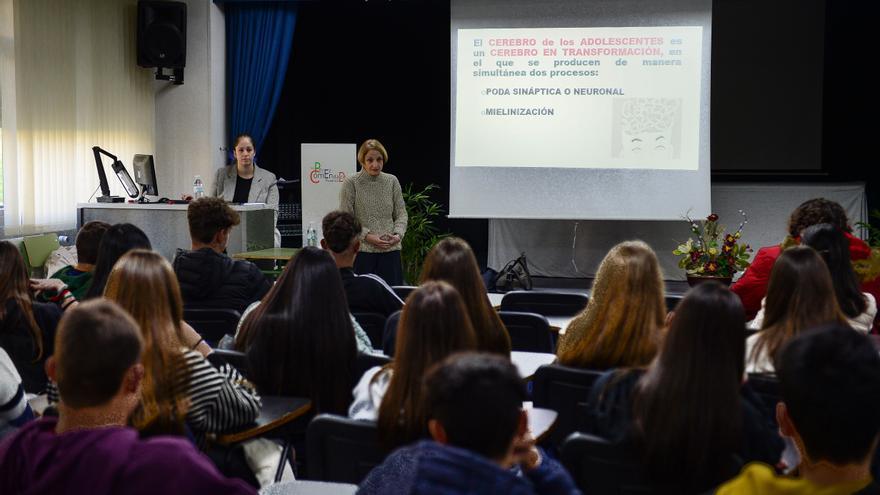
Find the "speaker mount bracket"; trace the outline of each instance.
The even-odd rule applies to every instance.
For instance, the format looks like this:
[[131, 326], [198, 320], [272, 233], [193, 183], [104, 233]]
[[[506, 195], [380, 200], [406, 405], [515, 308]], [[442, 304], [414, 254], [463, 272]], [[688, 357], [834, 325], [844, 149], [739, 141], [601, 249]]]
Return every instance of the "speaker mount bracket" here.
[[176, 85], [182, 85], [184, 82], [184, 68], [177, 68], [169, 69], [172, 73], [167, 73], [165, 68], [157, 67], [156, 69], [155, 78], [158, 80], [162, 80], [169, 81]]

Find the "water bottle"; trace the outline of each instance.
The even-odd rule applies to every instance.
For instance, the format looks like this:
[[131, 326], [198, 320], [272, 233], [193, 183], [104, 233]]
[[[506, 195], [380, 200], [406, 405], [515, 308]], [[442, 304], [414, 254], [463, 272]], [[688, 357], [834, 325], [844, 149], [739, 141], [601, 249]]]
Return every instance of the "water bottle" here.
[[193, 183], [193, 199], [197, 199], [201, 198], [205, 196], [204, 188], [204, 184], [200, 175], [195, 175]]
[[306, 234], [307, 246], [317, 247], [317, 233], [313, 222], [309, 222], [309, 227]]

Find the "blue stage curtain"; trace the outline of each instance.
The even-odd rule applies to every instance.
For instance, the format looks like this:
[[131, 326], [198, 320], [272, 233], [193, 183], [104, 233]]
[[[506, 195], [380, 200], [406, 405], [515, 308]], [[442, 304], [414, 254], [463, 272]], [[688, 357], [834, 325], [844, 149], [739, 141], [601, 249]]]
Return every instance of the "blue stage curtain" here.
[[289, 3], [268, 3], [225, 3], [225, 9], [227, 64], [226, 62], [230, 146], [235, 136], [244, 133], [252, 135], [256, 150], [260, 149], [271, 124], [284, 83], [290, 56], [298, 7]]

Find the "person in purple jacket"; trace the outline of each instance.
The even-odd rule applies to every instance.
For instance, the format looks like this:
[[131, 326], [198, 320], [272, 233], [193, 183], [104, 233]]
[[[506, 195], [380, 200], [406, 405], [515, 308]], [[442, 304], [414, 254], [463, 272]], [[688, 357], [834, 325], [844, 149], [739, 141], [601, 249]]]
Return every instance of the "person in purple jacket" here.
[[139, 403], [144, 371], [140, 362], [142, 343], [136, 322], [116, 304], [105, 300], [96, 300], [79, 305], [67, 312], [60, 322], [55, 342], [55, 354], [46, 364], [48, 376], [57, 383], [60, 395], [59, 416], [31, 422], [0, 443], [0, 494], [145, 494], [170, 493], [254, 494], [255, 490], [243, 481], [227, 479], [184, 438], [158, 436], [141, 441], [136, 430], [126, 426], [128, 418]]
[[516, 367], [509, 360], [497, 355], [459, 352], [431, 368], [424, 382], [428, 421], [427, 427], [433, 440], [425, 440], [396, 450], [379, 466], [373, 469], [359, 487], [358, 494], [465, 495], [491, 493], [513, 495], [573, 495], [580, 494], [568, 472], [556, 461], [544, 455], [535, 445], [535, 440], [528, 431], [526, 411], [522, 410], [522, 401], [526, 399], [526, 391]]

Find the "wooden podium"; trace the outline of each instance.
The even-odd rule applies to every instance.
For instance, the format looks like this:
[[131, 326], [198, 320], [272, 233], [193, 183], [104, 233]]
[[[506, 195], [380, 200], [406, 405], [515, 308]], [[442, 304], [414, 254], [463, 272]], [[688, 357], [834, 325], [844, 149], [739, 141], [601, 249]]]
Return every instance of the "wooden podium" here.
[[[79, 203], [77, 207], [77, 229], [87, 222], [98, 220], [111, 224], [122, 223], [130, 223], [138, 227], [146, 233], [154, 249], [171, 262], [177, 249], [190, 249], [191, 245], [187, 216], [187, 204], [92, 203]], [[230, 234], [227, 250], [229, 254], [271, 248], [274, 244], [274, 211], [270, 206], [261, 205], [229, 205], [241, 216], [241, 223], [233, 228]]]

